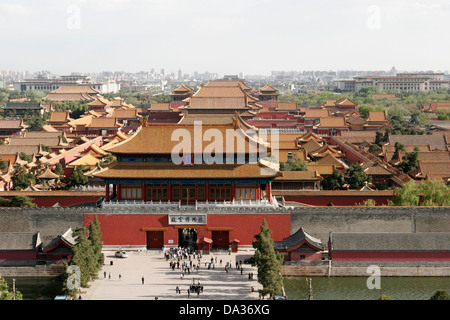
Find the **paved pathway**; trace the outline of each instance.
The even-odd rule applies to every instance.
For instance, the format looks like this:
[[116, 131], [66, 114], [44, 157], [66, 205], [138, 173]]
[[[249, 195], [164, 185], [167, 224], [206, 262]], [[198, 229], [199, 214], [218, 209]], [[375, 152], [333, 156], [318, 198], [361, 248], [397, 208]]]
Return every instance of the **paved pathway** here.
[[[128, 251], [129, 258], [114, 258], [114, 252], [106, 251], [103, 269], [99, 273], [99, 278], [90, 283], [90, 288], [82, 290], [82, 299], [87, 300], [141, 300], [150, 299], [181, 300], [243, 300], [260, 299], [257, 290], [261, 288], [257, 280], [257, 269], [248, 264], [243, 264], [243, 273], [235, 268], [236, 261], [243, 260], [251, 256], [253, 252], [242, 252], [227, 254], [219, 254], [203, 255], [200, 270], [185, 274], [182, 280], [180, 276], [180, 269], [171, 270], [169, 261], [164, 258], [162, 251]], [[199, 295], [192, 293], [188, 296], [187, 290], [192, 283], [194, 278], [195, 283], [200, 282], [204, 289]], [[211, 257], [218, 259], [214, 269], [205, 267], [204, 260], [210, 261]], [[224, 269], [225, 263], [231, 261], [232, 266], [227, 273]], [[249, 273], [254, 273], [253, 280], [249, 280]], [[177, 286], [181, 289], [181, 293], [176, 293]], [[251, 292], [252, 286], [257, 291]], [[218, 262], [222, 259], [222, 265]], [[144, 276], [144, 284], [141, 283]], [[106, 271], [106, 278], [103, 277]]]

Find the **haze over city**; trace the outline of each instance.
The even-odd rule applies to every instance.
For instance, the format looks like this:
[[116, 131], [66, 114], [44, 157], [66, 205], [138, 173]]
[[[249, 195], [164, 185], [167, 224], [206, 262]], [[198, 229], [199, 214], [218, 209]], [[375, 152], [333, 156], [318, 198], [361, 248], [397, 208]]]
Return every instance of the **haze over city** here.
[[393, 65], [399, 70], [413, 71], [430, 70], [443, 72], [447, 70], [450, 45], [443, 36], [448, 27], [447, 18], [450, 11], [450, 3], [444, 0], [416, 1], [376, 1], [346, 0], [342, 1], [244, 0], [237, 1], [195, 0], [191, 1], [171, 0], [132, 1], [128, 0], [74, 0], [22, 1], [4, 0], [0, 5], [0, 38], [2, 45], [0, 52], [0, 70], [49, 70], [55, 74], [83, 73], [120, 70], [135, 72], [152, 68], [165, 68], [166, 73], [182, 70], [188, 73], [209, 71], [221, 74], [269, 74], [274, 70], [389, 70]]

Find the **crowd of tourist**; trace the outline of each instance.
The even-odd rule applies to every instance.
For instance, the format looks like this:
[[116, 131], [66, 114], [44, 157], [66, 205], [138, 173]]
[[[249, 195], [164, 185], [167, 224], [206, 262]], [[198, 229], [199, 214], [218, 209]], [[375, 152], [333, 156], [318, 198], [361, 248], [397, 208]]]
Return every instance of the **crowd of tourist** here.
[[[169, 262], [169, 268], [180, 273], [180, 280], [183, 280], [186, 275], [189, 275], [193, 272], [198, 273], [201, 267], [207, 270], [216, 269], [216, 267], [221, 267], [227, 274], [233, 266], [232, 261], [224, 261], [221, 257], [219, 261], [217, 256], [202, 260], [202, 253], [195, 251], [190, 248], [172, 248], [165, 251], [164, 254], [165, 259]], [[203, 292], [203, 285], [200, 284], [200, 281], [193, 278], [192, 283], [187, 290], [188, 297], [192, 293], [197, 293], [197, 295]], [[241, 276], [244, 270], [242, 263], [242, 260], [235, 262], [235, 269], [240, 271]], [[181, 294], [181, 290], [178, 285], [175, 289], [177, 294]], [[253, 273], [248, 273], [248, 279], [253, 281]]]

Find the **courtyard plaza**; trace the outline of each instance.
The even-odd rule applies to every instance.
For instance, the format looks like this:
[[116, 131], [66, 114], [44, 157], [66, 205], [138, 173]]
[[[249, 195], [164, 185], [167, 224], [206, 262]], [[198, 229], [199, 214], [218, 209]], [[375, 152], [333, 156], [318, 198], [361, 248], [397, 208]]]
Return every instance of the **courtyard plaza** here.
[[[189, 258], [180, 259], [180, 268], [171, 268], [170, 261], [177, 263], [177, 259], [166, 259], [162, 250], [144, 250], [142, 251], [126, 251], [129, 257], [125, 258], [115, 257], [115, 251], [104, 251], [105, 261], [102, 269], [98, 275], [98, 279], [89, 282], [90, 288], [81, 288], [81, 296], [83, 300], [185, 300], [259, 300], [258, 289], [263, 288], [257, 281], [257, 268], [248, 264], [244, 264], [244, 260], [254, 255], [252, 251], [226, 252], [226, 251], [202, 255], [198, 271], [193, 268], [185, 272], [181, 273], [181, 264], [185, 262], [190, 266]], [[190, 286], [199, 284], [203, 287], [203, 291], [198, 294], [194, 292], [187, 293]], [[194, 259], [191, 255], [192, 264], [198, 265], [197, 254]], [[242, 271], [236, 268], [236, 263], [242, 261]], [[227, 263], [229, 264], [228, 272], [224, 269]], [[212, 257], [215, 264], [209, 266]], [[248, 274], [253, 274], [252, 280]], [[178, 286], [180, 291], [175, 290]]]

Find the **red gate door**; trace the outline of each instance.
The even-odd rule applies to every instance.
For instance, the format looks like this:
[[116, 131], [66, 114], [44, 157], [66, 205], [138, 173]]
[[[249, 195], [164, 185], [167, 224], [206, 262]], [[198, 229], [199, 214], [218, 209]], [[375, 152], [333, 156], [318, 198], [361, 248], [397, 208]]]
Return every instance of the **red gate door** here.
[[212, 231], [212, 247], [215, 248], [228, 249], [229, 247], [229, 231]]
[[147, 248], [162, 248], [164, 245], [164, 232], [162, 231], [147, 231]]

